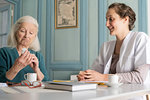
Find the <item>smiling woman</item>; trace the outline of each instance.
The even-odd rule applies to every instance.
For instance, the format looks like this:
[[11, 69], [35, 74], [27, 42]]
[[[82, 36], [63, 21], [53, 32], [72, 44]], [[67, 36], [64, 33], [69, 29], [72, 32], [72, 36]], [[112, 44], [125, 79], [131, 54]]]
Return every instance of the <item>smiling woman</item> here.
[[[150, 38], [143, 32], [135, 32], [131, 31], [134, 27], [134, 23], [136, 19], [136, 15], [132, 8], [127, 5], [123, 3], [112, 3], [108, 8], [106, 15], [106, 26], [109, 30], [110, 31], [110, 35], [114, 35], [116, 38], [116, 40], [110, 41], [103, 43], [102, 47], [101, 47], [99, 55], [94, 62], [91, 69], [83, 71], [80, 71], [78, 78], [79, 81], [108, 81], [108, 82], [111, 80], [107, 77], [111, 74], [116, 74], [119, 76], [119, 80], [121, 83], [112, 83], [114, 84], [110, 83], [109, 84], [109, 86], [118, 85], [122, 83], [131, 84], [139, 84], [150, 83], [150, 69], [149, 71], [150, 65]], [[144, 97], [139, 97], [132, 99], [135, 100], [145, 100]]]
[[114, 35], [116, 38], [116, 40], [106, 42], [102, 45], [99, 56], [97, 58], [94, 62], [92, 66], [92, 70], [81, 71], [78, 76], [78, 80], [81, 81], [108, 81], [108, 75], [111, 74], [116, 74], [119, 76], [119, 80], [123, 83], [136, 83], [140, 84], [145, 83], [150, 83], [150, 78], [149, 73], [150, 73], [149, 69], [150, 65], [150, 52], [146, 52], [150, 50], [150, 40], [148, 36], [143, 32], [135, 32], [131, 31], [134, 27], [134, 23], [136, 19], [136, 15], [132, 8], [127, 5], [123, 3], [112, 3], [108, 8], [106, 15], [106, 26], [109, 30], [110, 31], [110, 35]]
[[[40, 81], [46, 81], [48, 80], [47, 73], [45, 68], [44, 59], [41, 53], [38, 52], [40, 49], [39, 41], [37, 35], [38, 29], [38, 25], [37, 20], [30, 16], [23, 16], [14, 24], [9, 35], [8, 39], [8, 43], [9, 47], [4, 47], [0, 49], [0, 61], [2, 61], [2, 63], [0, 63], [0, 82], [8, 82], [6, 81], [15, 82], [22, 82], [20, 81], [25, 80], [24, 78], [24, 74], [31, 73], [37, 73], [37, 80]], [[26, 50], [23, 54], [21, 53], [24, 47]]]

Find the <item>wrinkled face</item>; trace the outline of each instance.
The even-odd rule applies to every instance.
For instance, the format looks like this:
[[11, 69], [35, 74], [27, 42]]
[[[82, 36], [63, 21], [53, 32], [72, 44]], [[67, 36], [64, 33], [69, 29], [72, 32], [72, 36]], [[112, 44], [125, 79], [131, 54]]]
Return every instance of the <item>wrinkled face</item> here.
[[110, 31], [110, 35], [116, 35], [122, 32], [122, 30], [124, 27], [124, 19], [120, 18], [120, 16], [116, 13], [114, 9], [108, 9], [108, 10], [106, 14], [106, 26]]
[[26, 22], [25, 22], [21, 23], [21, 24], [18, 30], [17, 31], [16, 35], [17, 39], [17, 44], [20, 45], [24, 46], [25, 47], [29, 47], [32, 42], [35, 38], [37, 34], [37, 28], [34, 24]]

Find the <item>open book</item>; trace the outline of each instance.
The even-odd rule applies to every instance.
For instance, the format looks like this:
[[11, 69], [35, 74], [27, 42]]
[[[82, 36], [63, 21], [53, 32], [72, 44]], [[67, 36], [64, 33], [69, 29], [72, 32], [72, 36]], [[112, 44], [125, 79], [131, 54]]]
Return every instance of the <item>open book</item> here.
[[95, 83], [91, 83], [77, 82], [60, 82], [46, 81], [48, 82], [44, 82], [45, 88], [56, 89], [63, 90], [72, 91], [87, 90], [92, 89], [96, 89], [97, 88], [97, 84]]

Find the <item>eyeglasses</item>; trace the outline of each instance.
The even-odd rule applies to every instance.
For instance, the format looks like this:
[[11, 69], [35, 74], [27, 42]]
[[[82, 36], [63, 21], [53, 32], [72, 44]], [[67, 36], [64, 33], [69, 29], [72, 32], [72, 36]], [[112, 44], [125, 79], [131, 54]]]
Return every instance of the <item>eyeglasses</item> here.
[[26, 80], [25, 80], [21, 82], [21, 84], [29, 87], [30, 88], [35, 88], [43, 86], [41, 85], [43, 84], [39, 81], [36, 81], [32, 82], [32, 83]]
[[35, 88], [43, 86], [41, 85], [43, 84], [39, 81], [36, 81], [32, 82], [32, 83], [27, 80], [23, 80], [23, 81], [20, 82], [22, 83], [9, 82], [7, 82], [6, 81], [7, 85], [11, 87], [12, 86], [28, 86], [30, 88]]

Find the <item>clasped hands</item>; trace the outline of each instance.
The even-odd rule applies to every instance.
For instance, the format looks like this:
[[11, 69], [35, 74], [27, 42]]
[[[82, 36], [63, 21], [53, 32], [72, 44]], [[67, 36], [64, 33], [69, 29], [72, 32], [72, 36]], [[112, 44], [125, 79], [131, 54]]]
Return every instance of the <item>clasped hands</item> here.
[[14, 66], [18, 66], [19, 68], [17, 69], [21, 69], [20, 70], [27, 66], [28, 65], [35, 71], [39, 68], [38, 65], [39, 67], [39, 62], [37, 58], [34, 54], [32, 54], [27, 50], [17, 58], [14, 64]]
[[81, 81], [108, 81], [108, 74], [102, 74], [96, 71], [88, 69], [89, 70], [82, 71], [81, 70], [77, 76], [78, 80]]

